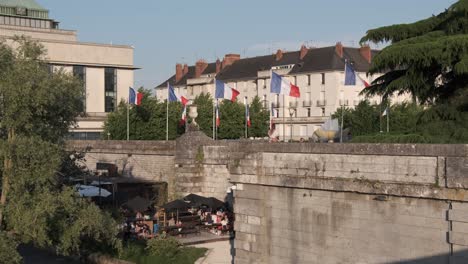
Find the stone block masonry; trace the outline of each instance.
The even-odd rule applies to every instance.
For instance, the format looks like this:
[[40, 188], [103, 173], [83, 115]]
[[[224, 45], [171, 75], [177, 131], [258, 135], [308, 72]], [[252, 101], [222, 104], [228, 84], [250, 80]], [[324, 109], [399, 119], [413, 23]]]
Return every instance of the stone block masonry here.
[[200, 132], [190, 132], [174, 142], [102, 142], [84, 143], [69, 142], [69, 146], [84, 146], [91, 143], [92, 149], [87, 155], [88, 163], [107, 160], [119, 163], [125, 177], [167, 182], [174, 197], [192, 193], [225, 199], [227, 187], [235, 185], [234, 201], [236, 240], [235, 263], [416, 263], [468, 263], [468, 145], [424, 145], [279, 143], [275, 144], [247, 141], [213, 141]]

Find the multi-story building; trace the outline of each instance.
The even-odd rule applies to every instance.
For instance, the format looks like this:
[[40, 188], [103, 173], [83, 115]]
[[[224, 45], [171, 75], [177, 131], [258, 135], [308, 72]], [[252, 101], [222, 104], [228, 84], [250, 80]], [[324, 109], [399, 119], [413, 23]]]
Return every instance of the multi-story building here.
[[[354, 107], [365, 98], [359, 94], [366, 86], [357, 78], [356, 86], [344, 86], [344, 79], [345, 61], [351, 63], [359, 76], [368, 83], [372, 82], [372, 76], [366, 76], [373, 56], [378, 52], [367, 46], [356, 48], [343, 47], [342, 43], [338, 43], [334, 46], [321, 48], [308, 48], [303, 45], [299, 51], [289, 52], [278, 51], [272, 55], [241, 59], [239, 55], [233, 54], [226, 55], [222, 61], [218, 60], [214, 63], [207, 63], [202, 60], [196, 62], [195, 66], [177, 64], [175, 74], [165, 82], [156, 87], [156, 96], [163, 100], [167, 98], [167, 83], [171, 84], [178, 93], [191, 99], [203, 92], [214, 95], [214, 79], [221, 80], [239, 91], [242, 97], [247, 96], [249, 101], [257, 95], [264, 102], [264, 106], [269, 108], [271, 104], [278, 109], [279, 115], [274, 119], [281, 139], [293, 139], [308, 138], [340, 107]], [[270, 93], [271, 70], [286, 77], [294, 84], [300, 87], [301, 98], [294, 98]], [[369, 98], [372, 103], [380, 103], [380, 98]], [[401, 101], [404, 97], [394, 98]]]
[[11, 43], [13, 36], [27, 36], [40, 42], [47, 51], [46, 58], [52, 69], [56, 70], [60, 68], [82, 79], [85, 86], [84, 107], [86, 112], [78, 120], [76, 127], [70, 129], [71, 137], [75, 139], [96, 139], [101, 137], [104, 122], [108, 113], [114, 111], [119, 101], [128, 99], [128, 87], [133, 86], [134, 78], [133, 47], [128, 46], [78, 42], [76, 31], [59, 29], [59, 22], [49, 18], [49, 12], [33, 0], [0, 0], [0, 39], [6, 39], [7, 43]]

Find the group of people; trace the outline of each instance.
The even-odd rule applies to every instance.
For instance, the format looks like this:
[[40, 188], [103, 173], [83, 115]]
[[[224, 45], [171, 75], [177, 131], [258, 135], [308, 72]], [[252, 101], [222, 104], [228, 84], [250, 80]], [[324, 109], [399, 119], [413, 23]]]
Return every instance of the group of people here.
[[228, 231], [231, 227], [230, 224], [232, 220], [228, 219], [231, 217], [225, 211], [221, 210], [216, 211], [216, 213], [212, 213], [208, 211], [204, 211], [200, 210], [199, 213], [201, 221], [205, 226], [212, 226], [211, 230], [209, 231], [215, 234], [220, 235], [224, 232]]
[[129, 221], [123, 224], [122, 232], [123, 230], [124, 241], [125, 241], [132, 238], [139, 239], [145, 239], [152, 238], [153, 236], [150, 227], [142, 221], [131, 222]]

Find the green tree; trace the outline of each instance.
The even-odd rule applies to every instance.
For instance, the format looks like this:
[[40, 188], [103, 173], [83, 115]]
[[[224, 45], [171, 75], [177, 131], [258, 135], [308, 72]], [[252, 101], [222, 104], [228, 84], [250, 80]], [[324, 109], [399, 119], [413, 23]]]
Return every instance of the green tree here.
[[[129, 113], [130, 140], [166, 140], [166, 114], [167, 108], [166, 101], [162, 102], [151, 96], [150, 91], [140, 88], [140, 92], [145, 93], [141, 105], [137, 106], [130, 106]], [[104, 138], [110, 133], [110, 138], [114, 140], [127, 140], [127, 103], [122, 101], [115, 112], [109, 114], [108, 119], [104, 126]], [[169, 139], [173, 140], [185, 132], [184, 128], [180, 123], [183, 109], [181, 104], [176, 102], [169, 102]]]
[[250, 116], [252, 125], [249, 129], [249, 137], [264, 137], [268, 136], [269, 124], [269, 119], [270, 113], [264, 108], [260, 99], [257, 95], [253, 100], [250, 105]]
[[17, 249], [16, 251], [18, 245], [12, 238], [8, 237], [6, 233], [0, 231], [0, 263], [6, 263], [17, 264], [22, 263], [22, 257], [18, 254]]
[[393, 25], [370, 30], [362, 39], [361, 44], [370, 41], [375, 43], [384, 42], [391, 42], [391, 45], [382, 50], [374, 59], [370, 70], [371, 74], [387, 72], [375, 80], [369, 89], [364, 90], [365, 94], [373, 95], [377, 94], [388, 97], [395, 93], [409, 93], [421, 103], [452, 102], [457, 102], [459, 109], [466, 109], [468, 104], [466, 82], [468, 71], [468, 0], [460, 0], [441, 14], [410, 24]]
[[233, 102], [228, 100], [224, 100], [220, 105], [220, 126], [218, 129], [218, 139], [237, 139], [245, 137], [245, 106], [238, 102]]
[[194, 99], [194, 104], [197, 106], [198, 116], [196, 119], [201, 131], [205, 133], [207, 136], [211, 137], [213, 133], [213, 99], [209, 93], [203, 93], [199, 95]]
[[25, 38], [16, 38], [15, 50], [4, 44], [0, 44], [0, 57], [7, 60], [0, 63], [0, 105], [2, 137], [0, 138], [1, 156], [4, 161], [1, 169], [2, 185], [0, 216], [0, 228], [16, 235], [20, 243], [31, 242], [40, 247], [54, 248], [59, 254], [78, 254], [92, 247], [109, 246], [117, 249], [120, 243], [116, 236], [115, 222], [89, 201], [79, 198], [73, 189], [63, 185], [63, 174], [58, 173], [63, 161], [63, 142], [70, 126], [75, 123], [75, 118], [82, 110], [82, 84], [72, 76], [62, 71], [50, 72], [48, 66], [43, 60], [45, 52], [40, 44]]

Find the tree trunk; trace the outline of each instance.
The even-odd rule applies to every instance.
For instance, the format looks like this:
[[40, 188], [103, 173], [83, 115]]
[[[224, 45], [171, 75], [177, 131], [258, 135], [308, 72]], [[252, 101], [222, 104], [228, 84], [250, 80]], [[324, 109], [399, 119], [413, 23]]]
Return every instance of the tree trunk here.
[[[2, 177], [2, 191], [0, 199], [0, 230], [3, 230], [3, 226], [4, 210], [6, 205], [8, 192], [10, 187], [10, 185], [9, 181], [11, 176], [13, 165], [13, 163], [10, 156], [11, 152], [7, 152], [5, 156], [4, 161], [4, 169]], [[13, 129], [8, 129], [8, 144], [10, 148], [13, 142], [15, 134]]]

